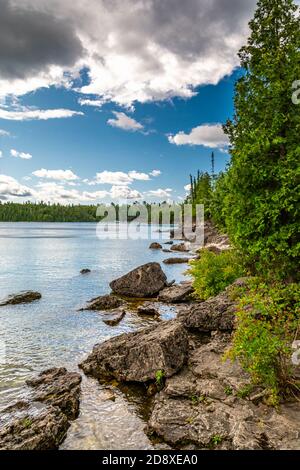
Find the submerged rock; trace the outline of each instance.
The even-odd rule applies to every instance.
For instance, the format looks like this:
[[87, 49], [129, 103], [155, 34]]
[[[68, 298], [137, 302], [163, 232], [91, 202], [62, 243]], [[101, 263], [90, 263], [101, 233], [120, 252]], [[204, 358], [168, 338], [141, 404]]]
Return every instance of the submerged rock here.
[[30, 303], [36, 300], [38, 300], [42, 297], [40, 293], [39, 292], [31, 291], [25, 291], [17, 294], [13, 294], [9, 296], [5, 299], [1, 301], [0, 302], [0, 306], [11, 305], [13, 305], [25, 303]]
[[183, 257], [173, 257], [171, 258], [170, 258], [163, 260], [163, 263], [168, 265], [173, 264], [185, 264], [189, 263], [189, 262], [191, 258]]
[[54, 368], [43, 372], [35, 379], [27, 381], [28, 385], [33, 388], [32, 398], [31, 402], [20, 401], [2, 411], [0, 415], [0, 423], [1, 427], [0, 436], [0, 450], [50, 450], [57, 449], [64, 439], [70, 425], [69, 420], [73, 420], [78, 416], [81, 375], [77, 373], [68, 372], [65, 368]]
[[122, 306], [126, 302], [113, 295], [110, 294], [101, 296], [95, 298], [88, 302], [88, 305], [84, 308], [81, 310], [94, 310], [98, 311], [105, 310], [110, 310], [118, 308]]
[[192, 294], [194, 290], [192, 286], [190, 285], [182, 285], [178, 284], [180, 285], [174, 285], [170, 287], [164, 288], [159, 294], [158, 299], [163, 302], [170, 303], [174, 303], [183, 302], [189, 299], [190, 295]]
[[87, 375], [91, 375], [100, 379], [102, 378], [113, 377], [120, 381], [131, 382], [146, 382], [151, 380], [155, 380], [157, 371], [162, 371], [164, 377], [169, 377], [176, 373], [183, 365], [187, 357], [188, 343], [186, 331], [178, 321], [173, 321], [162, 322], [159, 326], [149, 327], [140, 331], [119, 336], [108, 340], [101, 344], [96, 345], [91, 353], [86, 360], [79, 365]]
[[162, 245], [161, 244], [157, 242], [154, 242], [150, 244], [149, 249], [155, 249], [157, 250], [162, 249]]
[[111, 282], [110, 286], [113, 292], [119, 295], [123, 295], [128, 297], [145, 298], [154, 296], [166, 286], [167, 278], [162, 270], [160, 264], [152, 262], [141, 266], [135, 269], [121, 277]]
[[115, 312], [108, 318], [103, 319], [103, 322], [109, 326], [115, 326], [119, 324], [125, 316], [126, 315], [126, 311], [124, 310], [122, 310], [118, 312]]

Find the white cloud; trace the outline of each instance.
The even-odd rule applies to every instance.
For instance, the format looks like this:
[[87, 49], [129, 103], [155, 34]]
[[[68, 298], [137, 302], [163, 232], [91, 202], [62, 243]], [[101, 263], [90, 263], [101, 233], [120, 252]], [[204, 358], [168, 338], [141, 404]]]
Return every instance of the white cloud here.
[[87, 99], [80, 98], [78, 101], [78, 103], [82, 106], [83, 106], [102, 107], [105, 102], [107, 101], [100, 99], [95, 100]]
[[33, 193], [31, 189], [26, 186], [22, 185], [14, 178], [10, 176], [2, 174], [0, 174], [0, 199], [6, 200], [12, 197], [18, 197], [27, 198], [33, 195]]
[[45, 120], [59, 118], [68, 118], [77, 115], [83, 115], [82, 112], [75, 111], [67, 109], [49, 109], [45, 110], [24, 108], [21, 110], [9, 110], [0, 108], [0, 119], [3, 119], [17, 121], [40, 120]]
[[37, 177], [55, 180], [68, 181], [73, 181], [79, 179], [77, 175], [72, 172], [74, 171], [68, 170], [60, 170], [62, 169], [56, 170], [49, 170], [42, 168], [42, 169], [34, 171], [32, 174]]
[[185, 191], [190, 191], [191, 189], [191, 184], [188, 184], [184, 186]]
[[148, 192], [148, 195], [151, 196], [156, 197], [160, 199], [166, 199], [170, 197], [173, 190], [170, 188], [165, 188], [167, 189], [162, 189], [152, 190]]
[[14, 149], [11, 149], [10, 152], [11, 156], [16, 158], [20, 158], [23, 159], [28, 160], [32, 158], [32, 155], [29, 153], [21, 152]]
[[0, 149], [0, 158], [4, 157], [3, 156], [3, 153]]
[[128, 173], [128, 176], [133, 180], [137, 180], [146, 181], [150, 180], [150, 178], [148, 174], [144, 173], [140, 173], [134, 170]]
[[126, 186], [112, 186], [111, 190], [110, 191], [110, 195], [112, 199], [138, 199], [142, 198], [142, 194], [136, 190], [134, 190]]
[[10, 136], [10, 133], [8, 131], [1, 129], [0, 130], [0, 136], [4, 137], [9, 136]]
[[[8, 8], [8, 2], [2, 6], [0, 22], [0, 48], [3, 42], [3, 58], [0, 65], [0, 96], [12, 94], [21, 95], [42, 87], [57, 86], [71, 87], [73, 78], [78, 78], [78, 71], [86, 66], [90, 83], [78, 90], [83, 94], [94, 95], [96, 99], [113, 101], [121, 105], [130, 106], [136, 101], [143, 102], [168, 99], [177, 96], [185, 98], [193, 97], [195, 86], [207, 84], [215, 84], [226, 75], [230, 74], [239, 62], [236, 53], [245, 40], [248, 32], [248, 22], [254, 11], [256, 0], [227, 0], [225, 9], [223, 0], [190, 0], [186, 2], [179, 0], [114, 0], [113, 5], [105, 0], [28, 0], [13, 3], [14, 8]], [[41, 44], [45, 44], [44, 53], [40, 54]], [[20, 43], [26, 45], [26, 49], [18, 47]], [[13, 31], [9, 24], [17, 25]]]
[[221, 124], [204, 124], [206, 125], [201, 125], [191, 130], [191, 131], [188, 135], [182, 131], [175, 135], [172, 135], [168, 137], [169, 142], [178, 146], [183, 145], [200, 145], [211, 148], [223, 148], [227, 146], [229, 142], [227, 137], [224, 133]]
[[161, 175], [161, 171], [159, 170], [152, 170], [150, 173], [151, 176], [156, 177]]
[[114, 111], [113, 114], [114, 114], [116, 118], [114, 119], [112, 118], [107, 121], [108, 124], [114, 127], [120, 128], [124, 130], [133, 131], [143, 130], [143, 125], [138, 122], [134, 119], [122, 112], [118, 112]]

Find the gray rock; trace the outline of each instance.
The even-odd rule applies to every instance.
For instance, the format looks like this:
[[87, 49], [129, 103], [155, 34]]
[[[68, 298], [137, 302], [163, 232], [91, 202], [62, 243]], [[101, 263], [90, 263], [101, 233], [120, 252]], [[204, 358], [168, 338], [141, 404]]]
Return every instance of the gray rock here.
[[94, 310], [98, 311], [105, 310], [110, 310], [118, 308], [122, 306], [125, 302], [117, 297], [113, 295], [105, 295], [97, 297], [91, 300], [86, 307], [81, 310]]
[[146, 382], [155, 379], [157, 371], [162, 370], [165, 377], [169, 377], [180, 370], [187, 358], [188, 342], [186, 333], [181, 324], [174, 320], [170, 321], [162, 322], [158, 326], [150, 327], [140, 331], [119, 336], [111, 339], [101, 344], [96, 345], [91, 353], [86, 360], [79, 365], [87, 375], [91, 375], [100, 379], [102, 378], [113, 377], [120, 381], [131, 382]]
[[53, 368], [42, 372], [38, 377], [27, 381], [26, 384], [34, 389], [33, 398], [36, 401], [42, 402], [50, 405], [59, 407], [62, 412], [68, 417], [66, 418], [73, 420], [77, 418], [79, 411], [79, 406], [80, 384], [82, 379], [79, 373], [73, 372], [69, 372], [64, 368]]
[[190, 259], [191, 258], [183, 257], [173, 257], [171, 258], [170, 258], [163, 260], [163, 263], [168, 265], [173, 264], [185, 264], [189, 263]]
[[0, 302], [0, 306], [11, 305], [13, 305], [25, 303], [30, 303], [36, 300], [38, 300], [42, 297], [40, 293], [39, 292], [29, 291], [25, 291], [17, 294], [13, 294], [9, 296], [5, 299]]
[[185, 243], [181, 243], [179, 244], [173, 245], [171, 248], [172, 251], [184, 252], [188, 252], [189, 250], [186, 245]]
[[115, 326], [119, 324], [125, 316], [126, 315], [126, 311], [124, 310], [122, 310], [118, 312], [115, 312], [108, 318], [103, 319], [103, 322], [109, 326]]
[[162, 249], [162, 245], [161, 244], [157, 242], [154, 242], [150, 244], [149, 249], [155, 249], [157, 250]]
[[53, 368], [41, 373], [37, 378], [27, 381], [27, 383], [33, 390], [31, 398], [31, 402], [20, 401], [2, 411], [0, 415], [0, 450], [50, 450], [57, 449], [64, 439], [70, 425], [69, 421], [74, 419], [78, 416], [81, 375], [77, 373], [68, 372], [65, 368]]
[[113, 292], [117, 294], [129, 297], [143, 298], [152, 297], [165, 287], [167, 281], [167, 277], [162, 270], [159, 263], [148, 263], [137, 268], [125, 275], [111, 282], [110, 286]]
[[91, 272], [91, 270], [87, 268], [85, 268], [81, 270], [80, 273], [80, 274], [85, 275], [83, 274], [87, 274]]
[[172, 285], [174, 286], [165, 288], [159, 293], [158, 298], [160, 301], [168, 303], [177, 303], [186, 301], [193, 292], [194, 290], [192, 286], [190, 285]]
[[139, 306], [137, 312], [138, 310], [138, 314], [152, 316], [159, 316], [159, 312], [154, 304], [150, 302], [144, 302], [143, 305]]
[[234, 313], [235, 309], [235, 304], [228, 296], [227, 292], [223, 292], [215, 297], [201, 303], [194, 303], [189, 310], [178, 314], [178, 318], [183, 324], [187, 328], [198, 330], [202, 332], [207, 332], [217, 330], [226, 331], [230, 331], [234, 329], [235, 321], [235, 317]]

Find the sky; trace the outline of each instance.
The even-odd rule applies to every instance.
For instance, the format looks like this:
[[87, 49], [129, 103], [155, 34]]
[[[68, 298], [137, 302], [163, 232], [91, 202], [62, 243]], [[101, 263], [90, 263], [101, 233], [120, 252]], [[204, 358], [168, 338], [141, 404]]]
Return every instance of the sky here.
[[5, 0], [0, 0], [0, 201], [46, 201], [67, 204], [97, 204], [105, 202], [144, 201], [181, 201], [188, 191], [189, 175], [200, 171], [211, 171], [211, 154], [214, 150], [216, 171], [222, 171], [229, 161], [228, 142], [221, 125], [232, 116], [234, 84], [240, 73], [237, 52], [247, 39], [249, 22], [255, 10], [255, 0], [143, 0]]

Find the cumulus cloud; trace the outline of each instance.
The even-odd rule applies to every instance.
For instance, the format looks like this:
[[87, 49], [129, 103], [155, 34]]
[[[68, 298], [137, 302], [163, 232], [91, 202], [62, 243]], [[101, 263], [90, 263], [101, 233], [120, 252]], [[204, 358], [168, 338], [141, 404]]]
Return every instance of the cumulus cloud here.
[[77, 180], [79, 179], [77, 175], [72, 172], [74, 171], [68, 170], [60, 170], [62, 169], [56, 170], [49, 170], [42, 168], [42, 169], [34, 171], [32, 174], [37, 177], [40, 178], [65, 181], [72, 181]]
[[188, 184], [184, 186], [185, 191], [190, 191], [191, 189], [191, 184]]
[[0, 158], [4, 157], [3, 156], [3, 153], [0, 149]]
[[29, 188], [26, 186], [22, 185], [14, 178], [10, 176], [2, 174], [0, 174], [0, 199], [5, 200], [11, 197], [23, 198], [32, 196], [33, 195], [33, 191]]
[[123, 112], [118, 112], [114, 111], [115, 118], [111, 118], [106, 122], [111, 126], [123, 129], [124, 130], [130, 131], [134, 131], [143, 130], [143, 125], [138, 122], [134, 119], [130, 117]]
[[173, 190], [170, 188], [162, 189], [160, 188], [156, 190], [152, 190], [147, 193], [150, 196], [156, 197], [160, 199], [167, 199], [170, 197]]
[[0, 136], [5, 137], [10, 136], [10, 133], [8, 131], [1, 129], [0, 130]]
[[159, 170], [153, 170], [150, 172], [150, 176], [156, 177], [161, 175], [161, 171]]
[[112, 186], [111, 190], [110, 191], [110, 195], [112, 199], [138, 199], [142, 198], [142, 194], [138, 191], [130, 188], [126, 186]]
[[127, 173], [119, 171], [105, 171], [97, 173], [95, 179], [91, 181], [85, 179], [84, 182], [90, 185], [101, 184], [109, 184], [119, 186], [127, 186], [131, 184], [134, 180], [145, 181], [150, 181], [150, 174], [139, 172], [135, 170], [130, 171]]
[[83, 115], [82, 112], [75, 111], [67, 109], [36, 109], [24, 108], [21, 110], [9, 110], [0, 108], [0, 119], [18, 121], [41, 120], [45, 120], [59, 118], [68, 118], [77, 115]]
[[200, 145], [211, 148], [223, 148], [228, 145], [229, 142], [227, 137], [224, 133], [221, 124], [217, 124], [213, 125], [208, 124], [199, 126], [191, 130], [191, 132], [187, 134], [182, 131], [175, 135], [172, 135], [168, 137], [169, 142], [178, 146], [183, 145]]
[[93, 99], [86, 99], [80, 98], [78, 101], [78, 103], [82, 106], [100, 107], [102, 107], [105, 102], [105, 100], [97, 99], [91, 100]]
[[190, 0], [186, 2], [179, 0], [115, 0], [111, 2], [104, 0], [27, 0], [20, 2], [13, 0], [0, 0], [0, 95], [11, 94], [21, 94], [51, 85], [72, 87], [72, 79], [77, 78], [80, 69], [87, 68], [89, 83], [76, 89], [83, 94], [129, 107], [136, 101], [143, 102], [168, 99], [176, 96], [188, 98], [194, 95], [196, 85], [214, 84], [231, 72], [238, 63], [236, 53], [248, 34], [247, 24], [254, 11], [256, 0], [227, 0], [225, 9], [223, 0]]
[[28, 160], [32, 158], [32, 155], [29, 153], [22, 152], [18, 151], [15, 149], [11, 149], [10, 152], [11, 156], [17, 158]]

